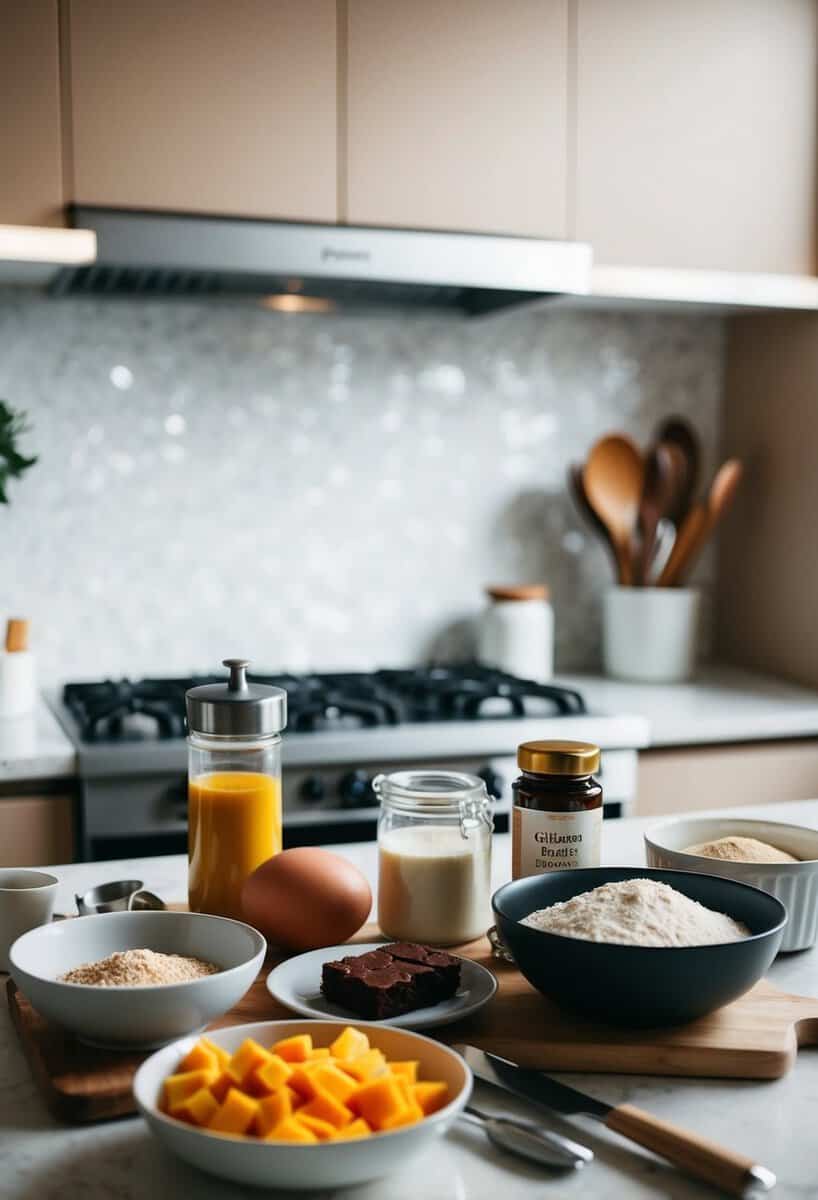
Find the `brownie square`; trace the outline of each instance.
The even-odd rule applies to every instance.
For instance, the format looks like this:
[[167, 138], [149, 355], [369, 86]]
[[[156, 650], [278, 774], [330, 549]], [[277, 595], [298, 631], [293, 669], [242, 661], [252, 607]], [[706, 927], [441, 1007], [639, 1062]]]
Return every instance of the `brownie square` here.
[[446, 952], [423, 945], [411, 943], [395, 943], [385, 946], [383, 952], [391, 955], [393, 959], [407, 963], [414, 963], [430, 967], [434, 970], [437, 977], [445, 983], [443, 999], [455, 994], [460, 984], [461, 972], [461, 959]]
[[402, 943], [324, 964], [322, 970], [321, 990], [327, 999], [365, 1019], [376, 1020], [388, 1018], [435, 1004], [454, 995], [459, 985], [460, 963], [453, 956], [438, 952], [428, 947]]

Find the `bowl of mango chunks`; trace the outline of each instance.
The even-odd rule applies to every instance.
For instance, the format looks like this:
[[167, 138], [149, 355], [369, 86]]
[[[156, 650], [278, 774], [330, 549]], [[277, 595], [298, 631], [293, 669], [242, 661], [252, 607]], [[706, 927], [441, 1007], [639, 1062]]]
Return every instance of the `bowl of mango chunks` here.
[[263, 1022], [212, 1031], [205, 1036], [183, 1038], [156, 1051], [139, 1067], [133, 1083], [136, 1103], [154, 1135], [171, 1151], [201, 1170], [237, 1183], [295, 1190], [349, 1186], [386, 1176], [443, 1135], [466, 1106], [472, 1089], [472, 1075], [464, 1060], [450, 1048], [414, 1032], [380, 1024], [313, 1020]]

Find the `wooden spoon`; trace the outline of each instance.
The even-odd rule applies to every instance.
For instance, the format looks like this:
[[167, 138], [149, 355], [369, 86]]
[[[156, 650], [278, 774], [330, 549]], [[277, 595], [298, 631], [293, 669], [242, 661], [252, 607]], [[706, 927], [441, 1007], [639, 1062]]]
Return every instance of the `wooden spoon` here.
[[698, 486], [701, 460], [701, 445], [699, 437], [691, 425], [684, 417], [672, 416], [663, 421], [657, 429], [655, 441], [675, 445], [682, 455], [683, 466], [680, 471], [681, 478], [672, 509], [666, 514], [679, 528], [690, 507]]
[[601, 522], [607, 527], [617, 557], [619, 584], [629, 587], [633, 582], [633, 536], [644, 484], [644, 461], [638, 446], [626, 435], [615, 434], [603, 437], [592, 447], [583, 469], [583, 485], [589, 503]]
[[571, 464], [568, 470], [569, 489], [580, 513], [586, 520], [600, 539], [611, 557], [615, 574], [618, 579], [618, 566], [616, 552], [607, 526], [601, 521], [596, 512], [591, 506], [585, 492], [583, 480], [583, 467], [578, 464]]
[[728, 459], [719, 469], [714, 478], [705, 504], [694, 505], [689, 511], [681, 527], [669, 559], [659, 579], [659, 586], [679, 586], [718, 523], [729, 509], [743, 473], [743, 466], [738, 459]]
[[658, 527], [660, 522], [670, 509], [677, 495], [680, 476], [679, 471], [685, 471], [684, 459], [677, 445], [661, 443], [651, 448], [645, 460], [644, 486], [639, 508], [639, 526], [641, 537], [641, 544], [636, 564], [636, 584], [644, 586], [649, 583], [650, 567], [655, 553]]

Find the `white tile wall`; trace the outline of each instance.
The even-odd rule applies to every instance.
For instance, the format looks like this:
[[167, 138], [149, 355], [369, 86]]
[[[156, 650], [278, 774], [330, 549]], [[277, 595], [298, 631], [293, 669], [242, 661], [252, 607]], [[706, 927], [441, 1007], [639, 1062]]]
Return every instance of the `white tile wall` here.
[[267, 668], [351, 667], [410, 663], [434, 653], [458, 653], [466, 620], [482, 607], [481, 586], [489, 581], [549, 580], [558, 621], [558, 663], [565, 669], [593, 665], [598, 657], [598, 597], [608, 578], [608, 563], [565, 496], [564, 471], [602, 431], [620, 427], [646, 439], [658, 417], [673, 410], [689, 415], [703, 435], [710, 467], [717, 440], [722, 361], [722, 326], [716, 318], [553, 313], [510, 315], [477, 322], [444, 315], [281, 316], [241, 303], [59, 299], [0, 290], [0, 396], [28, 411], [33, 427], [25, 446], [41, 456], [0, 514], [0, 614], [30, 614], [44, 680], [206, 669], [228, 654], [243, 653]]

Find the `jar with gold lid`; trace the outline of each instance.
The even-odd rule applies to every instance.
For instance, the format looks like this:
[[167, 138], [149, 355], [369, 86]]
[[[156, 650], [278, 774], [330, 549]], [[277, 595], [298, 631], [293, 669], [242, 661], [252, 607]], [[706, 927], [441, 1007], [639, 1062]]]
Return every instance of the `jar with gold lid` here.
[[603, 810], [603, 794], [601, 784], [593, 777], [599, 768], [601, 755], [598, 747], [589, 743], [570, 741], [531, 741], [519, 745], [517, 759], [521, 774], [512, 785], [512, 874], [515, 879], [553, 870], [599, 866]]

